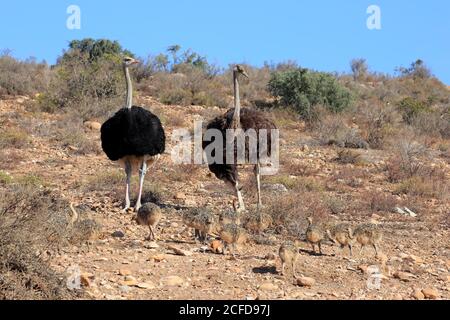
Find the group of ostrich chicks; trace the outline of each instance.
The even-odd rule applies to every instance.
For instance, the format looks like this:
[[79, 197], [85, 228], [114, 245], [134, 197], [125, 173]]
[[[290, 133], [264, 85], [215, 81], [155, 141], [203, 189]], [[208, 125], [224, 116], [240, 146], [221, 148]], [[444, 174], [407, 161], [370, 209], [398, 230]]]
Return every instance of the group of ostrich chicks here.
[[[236, 211], [228, 210], [221, 213], [218, 218], [208, 209], [204, 208], [195, 208], [183, 213], [183, 222], [187, 228], [191, 228], [195, 230], [195, 241], [200, 240], [203, 244], [208, 244], [208, 237], [212, 235], [218, 235], [223, 243], [223, 248], [222, 253], [226, 254], [229, 248], [232, 247], [231, 255], [235, 257], [236, 247], [247, 242], [249, 238], [248, 230], [252, 230], [252, 226], [256, 223], [249, 220], [241, 227], [240, 215]], [[346, 223], [341, 223], [329, 228], [324, 228], [320, 225], [313, 222], [313, 218], [309, 216], [305, 237], [306, 242], [310, 244], [315, 255], [317, 247], [321, 256], [322, 254], [322, 244], [326, 242], [331, 242], [341, 247], [342, 251], [348, 246], [351, 257], [353, 254], [353, 247], [356, 243], [360, 245], [360, 255], [366, 246], [373, 246], [377, 257], [380, 253], [380, 245], [382, 238], [382, 233], [379, 227], [374, 223], [367, 223], [361, 224], [353, 229], [351, 225]], [[148, 203], [142, 206], [133, 218], [139, 225], [148, 227], [150, 232], [146, 240], [153, 241], [157, 240], [155, 232], [158, 224], [162, 217], [162, 212], [159, 206], [152, 203]], [[284, 275], [286, 266], [290, 267], [295, 278], [297, 277], [296, 268], [295, 266], [300, 254], [300, 240], [287, 241], [281, 245], [278, 252], [281, 263], [281, 275]], [[258, 223], [259, 227], [259, 232], [265, 230], [270, 224]]]

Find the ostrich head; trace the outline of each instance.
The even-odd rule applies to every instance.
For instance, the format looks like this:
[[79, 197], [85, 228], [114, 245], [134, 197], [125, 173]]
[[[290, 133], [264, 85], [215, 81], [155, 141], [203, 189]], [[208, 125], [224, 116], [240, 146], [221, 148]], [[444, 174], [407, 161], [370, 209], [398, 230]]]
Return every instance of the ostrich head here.
[[133, 58], [126, 56], [123, 59], [123, 66], [125, 67], [129, 67], [131, 66], [139, 63], [139, 61]]
[[238, 65], [236, 65], [233, 70], [235, 73], [240, 74], [247, 78], [248, 79], [249, 77], [246, 71], [243, 67], [244, 66]]

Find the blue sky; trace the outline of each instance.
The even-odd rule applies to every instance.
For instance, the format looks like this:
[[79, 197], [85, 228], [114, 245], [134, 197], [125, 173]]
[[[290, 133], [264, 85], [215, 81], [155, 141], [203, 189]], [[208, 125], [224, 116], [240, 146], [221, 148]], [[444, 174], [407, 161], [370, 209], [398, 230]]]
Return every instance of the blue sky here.
[[[125, 1], [87, 0], [56, 1], [52, 0], [31, 1], [15, 0], [2, 2], [0, 14], [0, 49], [10, 48], [16, 57], [23, 58], [31, 56], [54, 63], [70, 40], [87, 37], [116, 39], [125, 47], [140, 56], [162, 52], [170, 45], [179, 44], [185, 49], [190, 48], [208, 57], [210, 61], [223, 66], [233, 62], [245, 62], [256, 65], [262, 65], [264, 61], [278, 62], [290, 59], [298, 61], [302, 66], [325, 71], [348, 71], [351, 58], [363, 57], [367, 59], [371, 70], [391, 73], [398, 66], [406, 66], [418, 58], [424, 59], [436, 76], [449, 85], [450, 78], [450, 0], [315, 0], [276, 0], [230, 0], [224, 1], [202, 0], [129, 0]], [[66, 29], [67, 7], [73, 3], [81, 8], [81, 30], [70, 30]], [[382, 30], [369, 30], [366, 26], [368, 5], [377, 4], [381, 10]]]

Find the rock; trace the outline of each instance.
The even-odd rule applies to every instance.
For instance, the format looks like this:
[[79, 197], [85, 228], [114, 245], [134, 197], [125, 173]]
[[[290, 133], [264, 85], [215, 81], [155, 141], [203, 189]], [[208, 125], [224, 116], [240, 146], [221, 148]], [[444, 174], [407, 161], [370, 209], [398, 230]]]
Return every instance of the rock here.
[[133, 276], [126, 276], [123, 282], [123, 285], [130, 286], [135, 286], [139, 283], [138, 282]]
[[123, 294], [128, 294], [130, 292], [131, 288], [129, 286], [125, 285], [121, 285], [120, 287], [119, 285], [119, 291]]
[[110, 235], [114, 238], [124, 238], [125, 236], [124, 232], [119, 230], [114, 232]]
[[146, 243], [144, 246], [144, 248], [149, 249], [156, 249], [160, 247], [156, 242], [152, 241], [153, 242]]
[[92, 121], [87, 121], [85, 122], [84, 123], [84, 127], [90, 130], [96, 131], [100, 131], [102, 125], [100, 123]]
[[150, 261], [161, 262], [166, 261], [166, 256], [163, 254], [160, 254], [152, 256], [146, 261]]
[[438, 278], [442, 281], [445, 282], [450, 283], [450, 275], [442, 275]]
[[309, 148], [308, 145], [304, 144], [306, 145], [304, 145], [301, 147], [301, 151], [307, 153], [305, 152], [309, 152]]
[[402, 215], [406, 215], [406, 212], [402, 209], [398, 207], [396, 207], [395, 210], [396, 212]]
[[427, 289], [423, 289], [422, 292], [425, 298], [434, 300], [440, 297], [439, 293], [436, 289], [432, 288], [425, 288]]
[[396, 271], [393, 276], [398, 279], [405, 282], [409, 282], [414, 277], [413, 274], [405, 272], [400, 271]]
[[183, 250], [173, 246], [169, 246], [168, 249], [173, 251], [176, 255], [183, 256], [192, 256], [193, 253], [190, 251]]
[[393, 300], [398, 301], [399, 301], [403, 300], [403, 296], [400, 294], [398, 293], [394, 295]]
[[177, 276], [169, 276], [162, 279], [163, 286], [164, 285], [169, 287], [173, 287], [178, 286], [180, 287], [183, 286], [185, 282], [181, 277]]
[[447, 260], [446, 263], [447, 268], [450, 269], [450, 260]]
[[124, 276], [129, 276], [133, 273], [128, 269], [122, 269], [124, 268], [120, 269], [119, 270], [119, 275]]
[[268, 191], [276, 192], [280, 193], [284, 193], [288, 192], [288, 190], [285, 185], [281, 184], [267, 184], [262, 186], [262, 189]]
[[143, 289], [154, 289], [157, 287], [154, 284], [146, 282], [142, 282], [144, 283], [140, 283], [136, 285], [138, 288]]
[[308, 277], [301, 277], [297, 279], [297, 284], [300, 286], [306, 287], [310, 287], [314, 286], [316, 282], [315, 279]]
[[418, 289], [415, 289], [413, 293], [412, 292], [412, 297], [417, 300], [421, 300], [425, 299], [425, 297], [423, 293], [422, 294], [422, 290]]
[[186, 195], [184, 193], [180, 192], [178, 192], [177, 194], [176, 192], [175, 198], [174, 196], [175, 200], [184, 200], [186, 199]]
[[411, 217], [417, 217], [417, 214], [406, 207], [405, 206], [404, 211]]
[[358, 270], [362, 271], [365, 275], [366, 274], [368, 273], [368, 268], [370, 268], [366, 265], [359, 265], [358, 268]]
[[268, 260], [276, 260], [277, 258], [277, 257], [274, 253], [270, 253], [266, 255], [265, 259]]
[[407, 259], [405, 260], [409, 260], [417, 264], [423, 264], [424, 262], [424, 260], [420, 257], [413, 255], [409, 255]]
[[275, 291], [279, 289], [278, 286], [270, 282], [266, 282], [266, 283], [261, 284], [258, 289], [262, 291]]

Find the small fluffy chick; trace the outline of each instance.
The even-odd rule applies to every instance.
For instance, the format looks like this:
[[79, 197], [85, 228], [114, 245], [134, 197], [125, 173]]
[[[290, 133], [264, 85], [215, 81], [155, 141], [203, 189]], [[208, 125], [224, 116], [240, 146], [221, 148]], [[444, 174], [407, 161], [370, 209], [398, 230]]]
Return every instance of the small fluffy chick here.
[[353, 243], [351, 226], [349, 224], [343, 223], [337, 225], [330, 229], [326, 230], [328, 236], [335, 244], [340, 245], [342, 251], [346, 247], [348, 247], [350, 252], [350, 256], [352, 256], [352, 249]]
[[215, 219], [213, 214], [208, 209], [204, 208], [197, 208], [186, 212], [183, 216], [183, 221], [188, 228], [195, 228], [195, 240], [199, 239], [201, 242], [205, 243], [208, 239], [208, 235], [213, 231], [215, 224]]
[[273, 220], [271, 216], [267, 214], [255, 214], [248, 217], [245, 222], [245, 228], [250, 231], [254, 233], [259, 234], [263, 232], [269, 228], [272, 224]]
[[235, 256], [236, 245], [244, 244], [247, 240], [247, 235], [246, 231], [242, 228], [235, 224], [226, 224], [228, 225], [221, 226], [221, 229], [219, 233], [222, 240], [224, 244], [224, 248], [223, 253], [225, 254], [228, 247], [231, 246], [233, 249], [232, 255]]
[[307, 242], [311, 244], [314, 253], [316, 253], [316, 245], [317, 245], [319, 249], [319, 253], [322, 254], [322, 251], [321, 244], [325, 239], [325, 234], [323, 230], [320, 226], [316, 225], [313, 224], [313, 220], [311, 216], [307, 219], [308, 221], [308, 226], [306, 232], [306, 238]]
[[291, 266], [293, 275], [295, 279], [297, 277], [296, 270], [296, 262], [298, 258], [299, 254], [299, 249], [297, 245], [297, 243], [294, 243], [290, 241], [288, 241], [280, 246], [279, 251], [279, 255], [282, 264], [281, 275], [285, 275], [285, 268], [286, 264]]
[[240, 217], [238, 213], [234, 210], [228, 209], [228, 210], [221, 212], [221, 214], [219, 216], [219, 223], [222, 225], [233, 224], [240, 225]]
[[137, 225], [148, 226], [150, 231], [149, 236], [145, 239], [151, 241], [156, 241], [155, 230], [161, 218], [162, 214], [160, 207], [152, 203], [146, 203], [139, 209], [137, 213], [134, 217], [133, 220], [137, 222]]
[[380, 251], [379, 247], [382, 239], [382, 233], [377, 225], [370, 223], [365, 224], [361, 224], [356, 228], [351, 236], [352, 239], [354, 239], [361, 245], [360, 254], [366, 245], [371, 245], [375, 250], [377, 256], [379, 256]]

